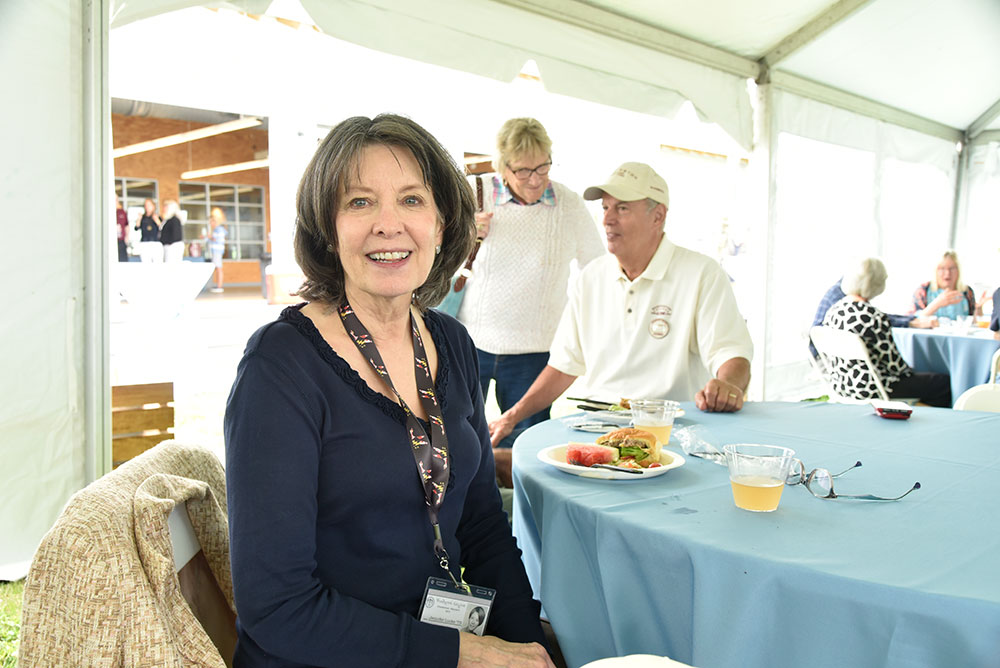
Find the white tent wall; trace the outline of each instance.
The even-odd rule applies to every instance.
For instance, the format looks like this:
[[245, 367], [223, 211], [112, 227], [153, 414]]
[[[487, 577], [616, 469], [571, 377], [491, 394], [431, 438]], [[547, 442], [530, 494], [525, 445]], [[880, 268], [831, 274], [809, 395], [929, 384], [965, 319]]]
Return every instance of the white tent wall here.
[[0, 534], [0, 580], [21, 578], [40, 539], [52, 524], [68, 498], [107, 467], [105, 411], [108, 391], [106, 387], [105, 286], [103, 267], [113, 238], [110, 234], [110, 197], [101, 196], [104, 133], [103, 40], [107, 33], [107, 14], [102, 2], [39, 3], [32, 0], [6, 0], [0, 4], [0, 53], [8, 102], [0, 108], [0, 130], [5, 158], [0, 165], [0, 213], [4, 222], [6, 250], [0, 272], [6, 295], [0, 342], [4, 342], [0, 372]]
[[873, 303], [889, 313], [906, 313], [913, 290], [930, 276], [941, 253], [951, 245], [950, 233], [958, 160], [956, 144], [777, 89], [772, 94], [775, 138], [772, 147], [775, 168], [771, 184], [773, 204], [769, 222], [768, 275], [766, 293], [767, 326], [764, 341], [764, 399], [796, 397], [809, 370], [805, 336], [821, 296], [841, 277], [844, 266], [851, 257], [874, 255], [882, 257], [890, 272], [886, 292]]

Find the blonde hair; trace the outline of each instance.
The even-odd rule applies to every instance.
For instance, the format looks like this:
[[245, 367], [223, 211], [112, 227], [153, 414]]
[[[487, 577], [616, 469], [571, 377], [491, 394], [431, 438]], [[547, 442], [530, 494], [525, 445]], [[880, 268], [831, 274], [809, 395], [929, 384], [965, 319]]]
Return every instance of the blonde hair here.
[[509, 165], [510, 161], [532, 153], [541, 153], [551, 157], [551, 150], [552, 142], [542, 124], [534, 118], [512, 118], [505, 122], [497, 134], [497, 152], [493, 162], [494, 170], [499, 173], [503, 171], [504, 166]]
[[[957, 276], [955, 289], [960, 292], [965, 292], [966, 287], [961, 280], [961, 273], [960, 264], [957, 256], [957, 252], [953, 249], [949, 249], [943, 253], [938, 263], [946, 259], [950, 259], [955, 263], [956, 267]], [[937, 277], [937, 267], [936, 265], [929, 286], [929, 291], [938, 290]]]

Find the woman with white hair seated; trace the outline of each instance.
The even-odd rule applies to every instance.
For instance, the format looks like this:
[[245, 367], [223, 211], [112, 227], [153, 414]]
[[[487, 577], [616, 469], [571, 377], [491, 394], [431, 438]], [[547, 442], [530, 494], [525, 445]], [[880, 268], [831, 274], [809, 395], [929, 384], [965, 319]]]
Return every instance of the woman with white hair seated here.
[[[829, 308], [823, 322], [824, 326], [845, 330], [859, 335], [864, 342], [881, 381], [891, 397], [918, 397], [921, 402], [932, 406], [951, 407], [950, 377], [946, 374], [916, 372], [905, 362], [894, 342], [889, 318], [869, 301], [884, 292], [887, 274], [884, 264], [877, 258], [866, 258], [855, 263], [845, 271], [841, 286], [846, 296]], [[859, 399], [879, 399], [877, 386], [868, 369], [862, 362], [834, 358], [832, 372], [834, 387], [838, 393]]]

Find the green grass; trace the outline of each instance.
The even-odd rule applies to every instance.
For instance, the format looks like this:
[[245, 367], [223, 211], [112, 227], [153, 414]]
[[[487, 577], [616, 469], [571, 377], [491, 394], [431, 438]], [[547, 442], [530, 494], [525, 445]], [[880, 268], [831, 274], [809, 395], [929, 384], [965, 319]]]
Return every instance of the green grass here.
[[0, 582], [0, 668], [16, 668], [17, 662], [18, 641], [21, 618], [22, 598], [24, 586], [24, 580], [16, 582]]

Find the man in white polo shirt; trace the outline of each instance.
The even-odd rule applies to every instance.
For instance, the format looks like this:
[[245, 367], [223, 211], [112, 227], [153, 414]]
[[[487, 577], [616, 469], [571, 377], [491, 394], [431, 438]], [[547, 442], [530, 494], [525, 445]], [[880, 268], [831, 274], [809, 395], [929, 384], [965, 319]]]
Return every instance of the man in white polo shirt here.
[[[604, 225], [609, 253], [588, 264], [574, 282], [551, 349], [548, 364], [519, 402], [489, 426], [494, 445], [524, 416], [533, 414], [559, 397], [578, 377], [582, 377], [581, 395], [595, 397], [663, 398], [694, 401], [700, 410], [728, 412], [740, 410], [749, 380], [752, 343], [726, 274], [715, 260], [667, 241], [663, 228], [669, 202], [666, 182], [647, 164], [629, 162], [618, 168], [604, 185], [591, 187], [584, 192], [585, 200], [603, 199]], [[509, 472], [509, 454], [496, 451], [498, 472]]]

